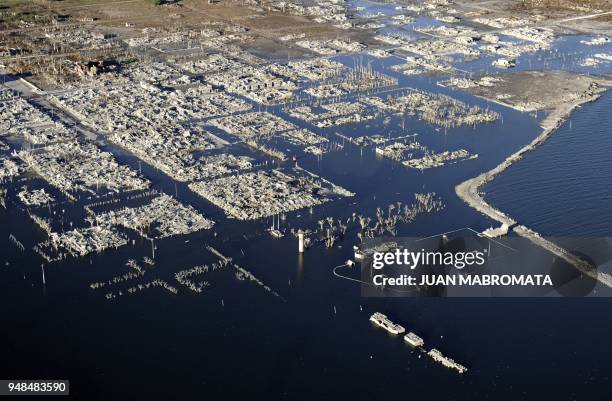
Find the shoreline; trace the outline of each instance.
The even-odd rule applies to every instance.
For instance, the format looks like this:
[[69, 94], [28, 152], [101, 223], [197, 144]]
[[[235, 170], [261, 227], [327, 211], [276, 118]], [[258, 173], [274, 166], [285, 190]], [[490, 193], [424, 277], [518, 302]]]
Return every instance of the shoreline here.
[[585, 92], [581, 98], [573, 102], [564, 104], [554, 109], [541, 123], [543, 130], [535, 139], [512, 154], [494, 168], [465, 181], [455, 187], [456, 194], [471, 207], [488, 217], [502, 224], [506, 224], [510, 227], [514, 226], [513, 231], [518, 235], [528, 239], [533, 243], [543, 248], [574, 266], [583, 273], [605, 285], [612, 288], [612, 276], [593, 269], [588, 263], [555, 244], [545, 239], [538, 233], [522, 225], [508, 215], [489, 204], [480, 194], [479, 188], [490, 182], [514, 163], [522, 159], [523, 155], [535, 149], [546, 141], [567, 119], [573, 111], [584, 104], [596, 101], [608, 88], [609, 82], [605, 82], [602, 86]]

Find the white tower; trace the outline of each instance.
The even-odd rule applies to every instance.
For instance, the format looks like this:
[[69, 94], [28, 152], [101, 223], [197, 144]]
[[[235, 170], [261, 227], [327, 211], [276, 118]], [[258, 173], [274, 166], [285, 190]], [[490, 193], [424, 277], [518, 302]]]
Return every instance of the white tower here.
[[304, 251], [304, 233], [300, 228], [298, 231], [298, 249], [299, 253], [303, 253]]

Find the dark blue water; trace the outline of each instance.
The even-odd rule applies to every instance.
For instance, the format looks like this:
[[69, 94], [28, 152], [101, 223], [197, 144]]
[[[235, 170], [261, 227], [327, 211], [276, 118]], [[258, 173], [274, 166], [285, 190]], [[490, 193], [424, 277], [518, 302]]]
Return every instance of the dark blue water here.
[[[0, 377], [47, 377], [71, 379], [74, 398], [93, 400], [146, 398], [157, 399], [273, 399], [300, 400], [349, 398], [363, 400], [414, 397], [445, 400], [594, 399], [609, 386], [606, 324], [601, 320], [607, 301], [555, 300], [361, 299], [358, 286], [334, 277], [330, 269], [351, 257], [351, 245], [357, 241], [354, 231], [334, 249], [312, 248], [302, 258], [297, 255], [295, 239], [271, 240], [264, 230], [270, 222], [241, 223], [223, 218], [220, 212], [179, 185], [179, 200], [196, 206], [217, 221], [217, 238], [210, 231], [157, 242], [156, 265], [146, 276], [172, 281], [174, 272], [215, 259], [203, 246], [209, 243], [233, 257], [283, 297], [277, 298], [251, 283], [235, 281], [231, 270], [217, 272], [207, 278], [212, 286], [199, 296], [182, 289], [176, 296], [155, 288], [107, 302], [104, 290], [91, 290], [88, 284], [127, 272], [125, 260], [150, 255], [150, 243], [141, 240], [113, 251], [46, 266], [47, 286], [41, 284], [40, 259], [5, 242], [0, 262], [1, 298], [5, 306], [2, 339], [6, 345]], [[461, 145], [484, 156], [443, 169], [414, 172], [348, 144], [343, 151], [300, 161], [303, 166], [358, 193], [357, 197], [315, 208], [313, 216], [303, 211], [290, 213], [285, 226], [314, 227], [318, 219], [328, 215], [348, 217], [353, 211], [366, 213], [397, 200], [408, 201], [414, 192], [436, 190], [447, 204], [441, 213], [421, 216], [414, 223], [400, 228], [402, 235], [423, 235], [466, 226], [483, 229], [490, 223], [455, 197], [452, 185], [493, 166], [538, 134], [537, 124], [528, 116], [504, 109], [504, 123], [457, 129], [446, 135], [411, 120], [407, 127], [422, 134], [418, 140], [450, 148]], [[398, 338], [391, 338], [368, 322], [369, 314], [380, 310], [421, 335], [429, 347], [439, 348], [470, 368], [462, 377], [417, 354]], [[12, 233], [29, 248], [44, 237], [12, 202], [13, 207], [0, 211], [2, 237]], [[172, 194], [175, 188], [168, 178], [144, 164], [143, 173], [152, 180], [154, 187]], [[118, 160], [137, 168], [136, 159], [115, 150]], [[346, 127], [342, 132], [358, 134], [359, 127]], [[424, 80], [411, 83], [415, 86], [430, 84]], [[577, 347], [574, 336], [585, 339]]]
[[585, 105], [571, 115], [571, 119], [566, 122], [541, 146], [526, 155], [524, 159], [509, 168], [485, 188], [487, 198], [497, 207], [515, 217], [522, 223], [545, 235], [560, 236], [607, 236], [612, 234], [612, 211], [610, 207], [612, 200], [612, 165], [609, 158], [612, 153], [612, 122], [610, 118], [612, 107], [612, 93], [606, 92], [599, 101]]

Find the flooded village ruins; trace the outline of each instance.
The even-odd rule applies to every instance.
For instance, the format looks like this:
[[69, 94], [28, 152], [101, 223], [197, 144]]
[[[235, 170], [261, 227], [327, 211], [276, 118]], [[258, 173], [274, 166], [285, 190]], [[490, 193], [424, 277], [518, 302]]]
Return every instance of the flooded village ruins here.
[[[216, 233], [230, 220], [270, 225], [273, 237], [283, 238], [290, 230], [280, 228], [280, 220], [319, 213], [327, 205], [348, 205], [351, 198], [360, 198], [359, 190], [313, 170], [321, 160], [332, 160], [354, 149], [370, 152], [390, 166], [418, 172], [476, 164], [483, 156], [471, 148], [440, 139], [427, 144], [423, 126], [446, 138], [457, 131], [501, 123], [506, 108], [526, 113], [547, 112], [540, 135], [496, 167], [456, 186], [456, 194], [473, 208], [579, 266], [581, 262], [487, 203], [478, 189], [552, 134], [576, 106], [595, 100], [610, 84], [610, 80], [587, 73], [527, 70], [524, 66], [539, 54], [559, 63], [554, 40], [568, 30], [586, 35], [580, 45], [589, 50], [574, 61], [576, 68], [605, 68], [612, 63], [609, 34], [601, 24], [589, 29], [581, 20], [547, 15], [537, 8], [510, 14], [507, 9], [474, 7], [469, 2], [442, 0], [400, 3], [391, 14], [370, 13], [349, 1], [241, 1], [242, 15], [234, 18], [225, 3], [237, 6], [237, 2], [161, 1], [158, 7], [143, 1], [120, 7], [112, 17], [104, 7], [70, 8], [78, 0], [51, 3], [36, 19], [29, 8], [0, 8], [3, 27], [0, 43], [0, 198], [3, 207], [22, 209], [45, 235], [32, 247], [47, 263], [124, 247], [139, 238], [150, 241], [153, 261], [156, 241], [203, 232]], [[357, 238], [397, 234], [398, 225], [408, 225], [420, 214], [443, 210], [443, 201], [433, 192], [414, 190], [411, 197], [374, 208], [335, 217], [317, 215], [317, 221], [295, 220], [291, 233], [307, 237], [309, 244], [338, 245], [354, 225]], [[176, 277], [151, 279], [136, 268], [127, 281], [146, 280], [126, 291], [134, 294], [145, 288], [162, 288], [174, 294], [182, 287], [200, 294], [210, 283], [194, 279], [209, 272], [209, 266], [196, 266], [177, 272]], [[239, 265], [236, 274], [272, 290]], [[606, 10], [586, 10], [584, 19], [607, 18]], [[216, 250], [210, 251], [223, 267], [231, 263]], [[119, 279], [96, 288], [118, 286], [125, 280]], [[612, 286], [612, 279], [600, 274], [597, 279]], [[371, 125], [381, 127], [374, 135], [365, 132]], [[115, 299], [119, 291], [110, 291], [107, 299]]]

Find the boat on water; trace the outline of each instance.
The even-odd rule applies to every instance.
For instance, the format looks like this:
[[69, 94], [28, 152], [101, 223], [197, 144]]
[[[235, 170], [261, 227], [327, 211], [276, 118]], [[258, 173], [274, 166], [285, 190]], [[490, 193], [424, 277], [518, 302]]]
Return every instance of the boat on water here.
[[276, 238], [280, 238], [284, 237], [284, 233], [279, 230], [275, 229], [271, 229], [270, 232], [271, 235]]
[[401, 325], [393, 323], [387, 316], [379, 312], [375, 312], [370, 318], [370, 321], [381, 327], [390, 333], [396, 335], [404, 333], [405, 329]]
[[434, 348], [429, 351], [428, 354], [433, 360], [439, 363], [448, 368], [453, 369], [457, 371], [461, 374], [465, 373], [468, 369], [466, 367], [456, 362], [452, 359], [445, 356], [438, 350]]
[[424, 340], [413, 332], [410, 332], [404, 336], [404, 341], [405, 341], [409, 344], [414, 347], [422, 347], [424, 344]]
[[280, 215], [278, 218], [278, 223], [275, 227], [275, 221], [274, 216], [271, 217], [273, 217], [271, 229], [270, 227], [269, 231], [271, 235], [272, 236], [276, 238], [280, 238], [284, 237], [284, 233], [280, 230]]

